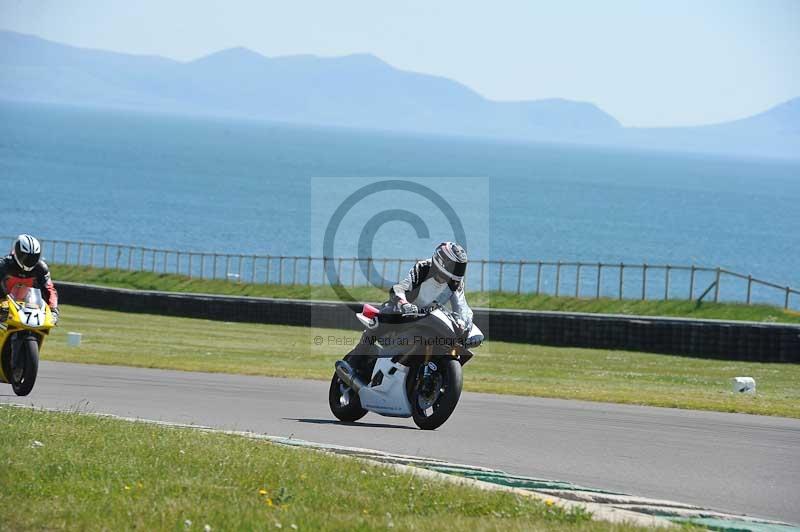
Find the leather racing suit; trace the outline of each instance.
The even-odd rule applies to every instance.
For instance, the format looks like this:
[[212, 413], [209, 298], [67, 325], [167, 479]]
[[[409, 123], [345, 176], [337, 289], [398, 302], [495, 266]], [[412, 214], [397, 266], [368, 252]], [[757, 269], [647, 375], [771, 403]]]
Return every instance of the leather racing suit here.
[[401, 302], [406, 301], [415, 305], [422, 310], [427, 308], [436, 303], [444, 305], [449, 301], [453, 311], [463, 322], [463, 329], [468, 332], [472, 326], [473, 313], [465, 298], [464, 281], [452, 281], [440, 282], [433, 276], [431, 259], [419, 261], [414, 265], [403, 280], [393, 286], [390, 291], [391, 302], [396, 305]]
[[58, 320], [58, 295], [51, 278], [48, 266], [44, 261], [40, 260], [31, 271], [26, 271], [22, 270], [12, 256], [9, 255], [0, 259], [0, 296], [4, 296], [11, 292], [15, 286], [22, 285], [34, 288], [38, 288], [42, 293], [42, 297], [51, 309], [55, 320]]

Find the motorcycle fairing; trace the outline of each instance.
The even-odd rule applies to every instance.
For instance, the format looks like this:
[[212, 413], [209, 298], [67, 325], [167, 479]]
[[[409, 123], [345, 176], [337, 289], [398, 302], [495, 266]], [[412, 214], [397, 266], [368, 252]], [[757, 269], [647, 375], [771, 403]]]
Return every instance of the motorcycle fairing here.
[[484, 335], [477, 325], [473, 323], [470, 329], [465, 342], [465, 347], [475, 347], [480, 346], [484, 339]]
[[[409, 368], [393, 361], [389, 358], [382, 357], [377, 359], [373, 370], [371, 383], [380, 380], [376, 386], [369, 385], [361, 388], [358, 394], [362, 405], [366, 409], [385, 416], [398, 417], [410, 417], [412, 413], [411, 406], [407, 398], [405, 386]], [[378, 378], [379, 373], [382, 377]]]
[[10, 382], [8, 371], [11, 367], [11, 358], [14, 354], [16, 345], [29, 336], [33, 336], [41, 348], [44, 338], [54, 326], [52, 312], [43, 299], [39, 289], [30, 287], [24, 284], [16, 284], [2, 302], [8, 313], [6, 320], [0, 328], [0, 382], [6, 383]]

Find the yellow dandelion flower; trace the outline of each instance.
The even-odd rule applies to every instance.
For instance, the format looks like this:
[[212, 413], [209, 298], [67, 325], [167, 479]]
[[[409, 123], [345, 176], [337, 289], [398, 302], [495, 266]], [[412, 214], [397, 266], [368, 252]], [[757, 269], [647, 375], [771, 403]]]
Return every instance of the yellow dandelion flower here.
[[271, 498], [266, 498], [265, 502], [267, 506], [271, 507], [273, 506], [273, 502]]
[[129, 491], [131, 489], [130, 486], [126, 485], [124, 486], [124, 490]]
[[262, 488], [258, 490], [259, 495], [265, 496], [263, 495], [266, 495], [268, 493], [266, 489]]
[[549, 507], [553, 506], [554, 505], [554, 501], [551, 499], [546, 499], [545, 502], [545, 504]]

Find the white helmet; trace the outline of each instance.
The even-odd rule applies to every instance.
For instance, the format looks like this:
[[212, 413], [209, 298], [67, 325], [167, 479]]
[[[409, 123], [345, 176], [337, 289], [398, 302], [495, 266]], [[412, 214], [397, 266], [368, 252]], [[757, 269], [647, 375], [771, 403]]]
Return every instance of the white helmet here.
[[41, 254], [41, 245], [37, 239], [30, 235], [22, 234], [17, 237], [12, 250], [12, 255], [18, 266], [24, 271], [28, 272], [32, 270], [40, 260]]
[[435, 250], [432, 257], [432, 263], [435, 268], [435, 272], [439, 275], [450, 280], [458, 282], [462, 281], [466, 271], [467, 261], [467, 254], [463, 247], [458, 244], [451, 242], [442, 242]]

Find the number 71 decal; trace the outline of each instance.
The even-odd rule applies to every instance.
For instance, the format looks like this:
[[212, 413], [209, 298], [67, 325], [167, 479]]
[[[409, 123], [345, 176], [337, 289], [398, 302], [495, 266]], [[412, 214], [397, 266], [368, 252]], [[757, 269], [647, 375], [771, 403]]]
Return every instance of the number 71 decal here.
[[31, 323], [31, 320], [34, 316], [36, 319], [36, 324], [34, 325], [38, 326], [41, 325], [39, 314], [38, 312], [34, 312], [27, 310], [23, 311], [26, 317], [25, 320], [26, 324], [33, 326], [34, 324]]

